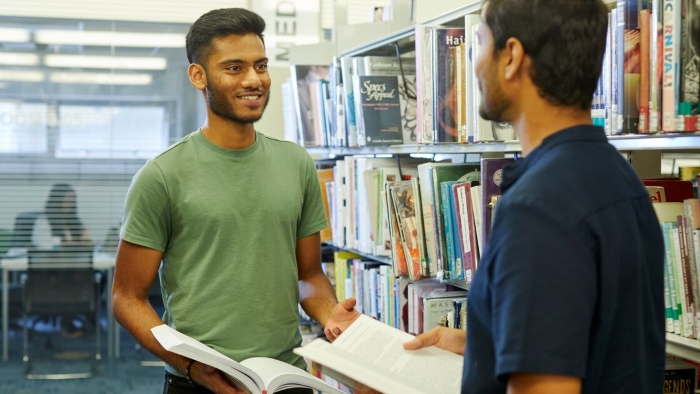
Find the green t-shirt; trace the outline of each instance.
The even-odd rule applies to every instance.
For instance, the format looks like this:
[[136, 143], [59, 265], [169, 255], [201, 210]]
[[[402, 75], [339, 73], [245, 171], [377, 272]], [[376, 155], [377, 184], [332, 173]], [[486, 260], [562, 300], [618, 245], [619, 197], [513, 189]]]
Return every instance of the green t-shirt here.
[[[298, 327], [298, 275], [295, 254], [297, 240], [317, 232], [327, 226], [315, 164], [306, 151], [296, 144], [277, 140], [256, 132], [255, 144], [243, 150], [231, 150], [214, 145], [200, 131], [196, 131], [148, 162], [134, 177], [126, 199], [121, 237], [129, 242], [162, 251], [164, 256], [159, 272], [165, 311], [162, 321], [177, 330], [206, 344], [237, 361], [256, 356], [272, 357], [303, 368], [305, 361], [291, 351], [302, 343]], [[179, 374], [169, 365], [167, 371]]]

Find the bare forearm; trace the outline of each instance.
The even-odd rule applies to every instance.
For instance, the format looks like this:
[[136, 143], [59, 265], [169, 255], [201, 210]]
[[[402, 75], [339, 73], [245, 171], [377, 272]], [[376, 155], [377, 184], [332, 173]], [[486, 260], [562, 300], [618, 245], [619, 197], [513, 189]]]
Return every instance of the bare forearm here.
[[113, 311], [116, 321], [128, 331], [142, 346], [155, 355], [181, 372], [184, 373], [188, 359], [171, 352], [165, 350], [155, 338], [150, 329], [163, 323], [148, 301], [133, 297], [121, 296], [115, 293], [113, 296]]
[[338, 302], [333, 288], [328, 278], [322, 272], [299, 281], [300, 299], [300, 303], [305, 312], [313, 319], [324, 327], [333, 309]]

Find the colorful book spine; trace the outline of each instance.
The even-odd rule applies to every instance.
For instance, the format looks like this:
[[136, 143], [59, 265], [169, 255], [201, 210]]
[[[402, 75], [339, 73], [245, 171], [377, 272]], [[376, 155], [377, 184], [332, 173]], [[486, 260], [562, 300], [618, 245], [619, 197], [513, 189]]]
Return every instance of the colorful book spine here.
[[342, 88], [344, 96], [343, 103], [345, 115], [345, 122], [347, 137], [346, 146], [351, 147], [358, 147], [358, 139], [356, 121], [355, 106], [353, 84], [353, 79], [354, 69], [353, 62], [351, 57], [341, 57], [340, 62], [341, 66]]
[[482, 199], [482, 238], [484, 246], [488, 244], [489, 237], [491, 230], [493, 216], [495, 212], [495, 204], [501, 194], [500, 185], [502, 181], [503, 168], [515, 160], [511, 158], [483, 158], [481, 161], [481, 173]]
[[616, 50], [617, 66], [614, 70], [617, 75], [617, 97], [616, 95], [617, 114], [616, 129], [614, 129], [612, 134], [622, 134], [624, 130], [624, 115], [625, 105], [624, 101], [625, 97], [625, 80], [624, 76], [625, 72], [625, 6], [625, 0], [621, 0], [617, 2], [617, 11], [616, 15], [617, 19], [616, 29]]
[[637, 133], [639, 129], [639, 108], [638, 103], [640, 83], [640, 73], [642, 58], [641, 51], [640, 14], [640, 10], [645, 8], [646, 1], [634, 0], [623, 0], [617, 2], [618, 10], [622, 9], [622, 20], [618, 20], [618, 25], [622, 27], [622, 36], [619, 37], [623, 59], [621, 64], [623, 65], [621, 70], [622, 76], [621, 104], [620, 108], [622, 115], [622, 133]]
[[434, 28], [429, 26], [421, 25], [415, 26], [416, 84], [416, 94], [419, 111], [417, 113], [417, 120], [416, 131], [418, 143], [429, 144], [433, 143], [433, 112], [427, 109], [432, 108], [433, 98], [433, 78], [431, 40], [431, 33]]
[[474, 222], [472, 211], [471, 194], [471, 182], [458, 182], [453, 187], [453, 191], [457, 213], [457, 226], [459, 239], [460, 251], [462, 258], [464, 277], [464, 281], [471, 284], [476, 267], [476, 242]]
[[676, 118], [678, 102], [679, 52], [678, 39], [679, 35], [680, 3], [675, 0], [664, 0], [664, 22], [663, 35], [664, 39], [663, 52], [663, 76], [662, 99], [662, 130], [665, 132], [671, 132], [676, 131]]
[[680, 41], [680, 95], [679, 100], [683, 107], [683, 117], [692, 119], [684, 119], [684, 126], [683, 131], [696, 131], [699, 111], [698, 104], [700, 97], [700, 3], [695, 0], [681, 0], [682, 6]]
[[446, 245], [447, 257], [447, 262], [444, 273], [443, 279], [453, 279], [457, 278], [454, 250], [454, 235], [453, 237], [454, 227], [452, 221], [450, 202], [450, 191], [452, 182], [442, 182], [440, 185], [441, 209], [441, 213]]
[[650, 22], [651, 16], [649, 10], [641, 10], [639, 14], [640, 40], [640, 63], [639, 102], [639, 119], [637, 131], [640, 133], [649, 133], [649, 116], [650, 72]]
[[455, 68], [454, 64], [455, 48], [465, 41], [465, 28], [437, 28], [432, 30], [432, 59], [434, 76], [432, 109], [433, 113], [433, 121], [432, 128], [434, 132], [433, 137], [433, 143], [453, 143], [458, 141], [459, 132], [456, 121], [456, 103]]

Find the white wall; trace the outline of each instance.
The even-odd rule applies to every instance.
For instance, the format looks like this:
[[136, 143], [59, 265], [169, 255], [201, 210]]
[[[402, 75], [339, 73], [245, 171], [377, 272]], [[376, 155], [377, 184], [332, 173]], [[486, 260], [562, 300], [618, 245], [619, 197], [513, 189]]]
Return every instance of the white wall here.
[[276, 68], [270, 68], [269, 71], [272, 81], [270, 92], [270, 102], [261, 120], [257, 122], [255, 128], [259, 131], [268, 136], [282, 140], [284, 140], [284, 123], [282, 105], [282, 97], [281, 84], [290, 76], [290, 72], [289, 68], [284, 68], [278, 67]]

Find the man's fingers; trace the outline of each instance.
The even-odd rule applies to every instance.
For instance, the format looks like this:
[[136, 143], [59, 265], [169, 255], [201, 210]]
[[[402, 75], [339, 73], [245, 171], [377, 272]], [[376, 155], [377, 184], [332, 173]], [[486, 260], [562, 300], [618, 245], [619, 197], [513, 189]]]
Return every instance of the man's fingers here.
[[439, 332], [438, 328], [434, 328], [427, 332], [417, 336], [413, 339], [403, 344], [403, 348], [410, 350], [416, 350], [425, 347], [434, 345], [438, 342], [439, 338]]
[[324, 331], [324, 333], [328, 339], [329, 339], [332, 343], [337, 337], [330, 328], [325, 328]]
[[351, 311], [353, 310], [356, 304], [356, 299], [354, 298], [349, 298], [341, 302], [341, 303], [345, 310]]
[[421, 348], [424, 347], [423, 344], [422, 338], [419, 336], [403, 344], [404, 349], [412, 350], [416, 350]]

